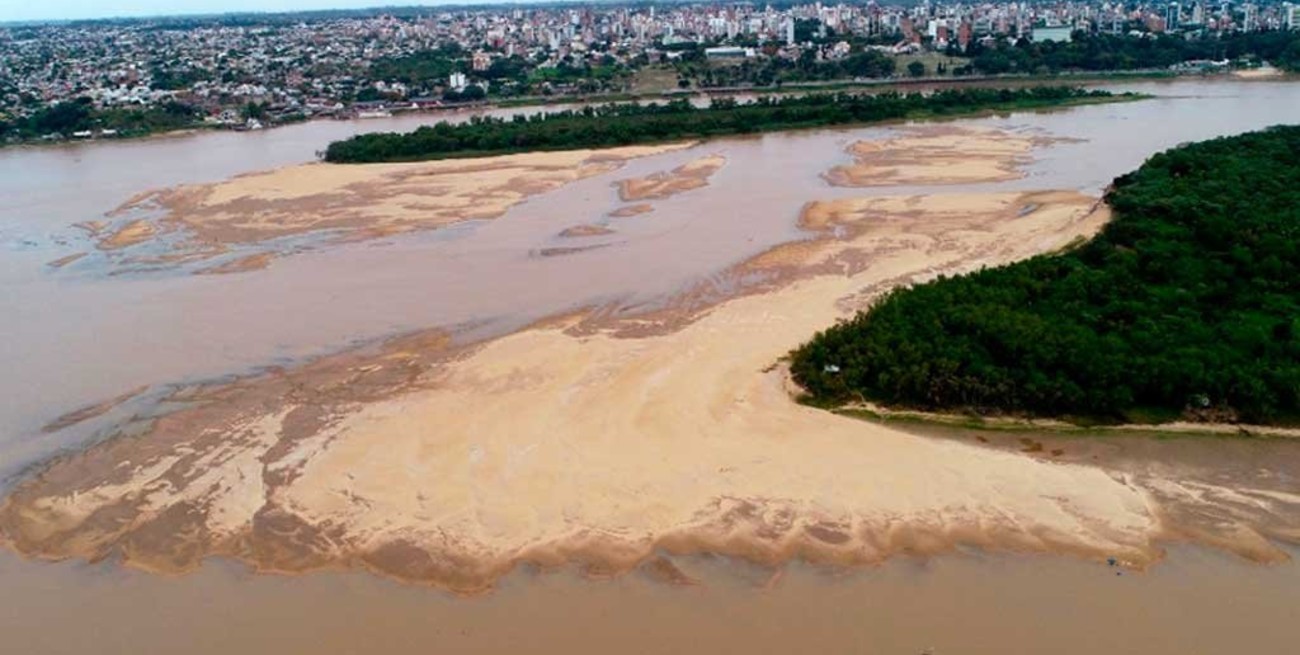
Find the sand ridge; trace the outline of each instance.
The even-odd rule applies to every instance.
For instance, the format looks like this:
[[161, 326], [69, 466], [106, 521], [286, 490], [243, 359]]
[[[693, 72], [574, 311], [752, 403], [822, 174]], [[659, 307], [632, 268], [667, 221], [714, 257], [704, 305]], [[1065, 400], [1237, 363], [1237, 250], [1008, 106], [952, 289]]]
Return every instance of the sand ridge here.
[[615, 210], [609, 213], [610, 218], [625, 218], [635, 216], [653, 211], [653, 205], [646, 203], [639, 203], [641, 204], [628, 205]]
[[605, 225], [593, 224], [581, 224], [564, 229], [557, 235], [561, 238], [583, 238], [588, 237], [603, 236], [615, 233], [615, 231]]
[[647, 200], [668, 198], [681, 193], [707, 186], [710, 178], [726, 164], [726, 158], [720, 155], [714, 154], [691, 161], [669, 171], [662, 171], [644, 177], [624, 179], [617, 182], [620, 198], [625, 202], [632, 203]]
[[467, 220], [496, 218], [530, 196], [553, 191], [571, 182], [615, 171], [628, 160], [689, 147], [690, 143], [664, 145], [521, 154], [498, 157], [403, 164], [339, 165], [315, 163], [244, 175], [214, 184], [192, 185], [139, 194], [112, 212], [109, 217], [132, 216], [141, 211], [160, 214], [157, 219], [133, 218], [114, 229], [99, 223], [85, 227], [101, 250], [121, 250], [147, 243], [159, 243], [163, 254], [136, 254], [126, 261], [136, 265], [163, 265], [218, 257], [236, 247], [261, 249], [240, 255], [240, 262], [221, 265], [209, 271], [227, 273], [264, 267], [271, 257], [281, 254], [270, 242], [285, 237], [318, 234], [339, 242], [378, 238], [410, 231], [432, 229]]
[[834, 186], [863, 187], [901, 185], [985, 183], [1012, 180], [1022, 177], [1021, 166], [1028, 162], [1031, 149], [1050, 141], [1040, 135], [966, 126], [925, 126], [899, 129], [897, 136], [882, 140], [857, 141], [848, 147], [848, 153], [855, 157], [855, 163], [836, 167], [823, 176]]

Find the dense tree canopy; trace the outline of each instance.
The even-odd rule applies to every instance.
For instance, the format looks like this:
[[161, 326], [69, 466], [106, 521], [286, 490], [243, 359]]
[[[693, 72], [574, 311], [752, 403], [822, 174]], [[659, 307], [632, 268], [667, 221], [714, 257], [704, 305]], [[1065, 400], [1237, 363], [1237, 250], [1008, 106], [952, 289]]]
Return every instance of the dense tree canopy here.
[[0, 125], [0, 140], [11, 135], [20, 138], [34, 138], [49, 135], [68, 136], [76, 132], [96, 130], [114, 130], [124, 136], [133, 136], [195, 126], [202, 118], [192, 106], [170, 100], [156, 107], [96, 108], [89, 98], [83, 97], [51, 105], [27, 117]]
[[1191, 39], [1172, 34], [1132, 36], [1128, 35], [1092, 34], [1079, 31], [1070, 42], [1034, 42], [1024, 39], [1014, 42], [1002, 41], [989, 48], [974, 42], [965, 54], [972, 57], [971, 69], [984, 74], [1037, 74], [1067, 71], [1112, 71], [1163, 68], [1194, 60], [1234, 60], [1246, 57], [1255, 57], [1269, 61], [1282, 68], [1300, 71], [1300, 31], [1278, 31], [1235, 33], [1223, 36]]
[[373, 79], [400, 82], [410, 85], [418, 85], [432, 83], [445, 84], [450, 74], [456, 72], [467, 72], [469, 68], [465, 53], [456, 43], [449, 43], [438, 49], [423, 51], [400, 57], [381, 58], [371, 65], [370, 75]]
[[793, 354], [792, 374], [814, 397], [826, 402], [865, 398], [895, 405], [927, 409], [954, 409], [1125, 420], [1182, 415], [1223, 420], [1293, 423], [1300, 418], [1300, 125], [1188, 145], [1154, 156], [1137, 171], [1117, 179], [1107, 197], [1116, 217], [1097, 237], [1079, 249], [894, 291], [867, 311], [820, 334]]
[[342, 163], [405, 161], [498, 154], [527, 150], [556, 150], [613, 146], [832, 125], [861, 124], [894, 119], [964, 113], [975, 111], [1041, 107], [1108, 99], [1111, 93], [1067, 87], [1040, 87], [1016, 89], [961, 89], [922, 94], [881, 93], [876, 95], [816, 94], [778, 98], [765, 97], [748, 104], [725, 98], [715, 99], [709, 107], [696, 107], [684, 99], [662, 104], [616, 104], [529, 116], [517, 115], [508, 119], [479, 117], [458, 125], [445, 123], [420, 128], [410, 133], [371, 133], [330, 144], [325, 154], [326, 161]]

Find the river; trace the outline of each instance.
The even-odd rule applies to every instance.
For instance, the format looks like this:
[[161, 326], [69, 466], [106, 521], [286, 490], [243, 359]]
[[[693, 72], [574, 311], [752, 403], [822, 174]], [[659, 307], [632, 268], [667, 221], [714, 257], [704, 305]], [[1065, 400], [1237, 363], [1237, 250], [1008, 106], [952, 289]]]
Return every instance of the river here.
[[[819, 174], [850, 159], [843, 149], [855, 140], [887, 137], [895, 127], [813, 131], [714, 141], [685, 150], [631, 161], [618, 171], [583, 180], [515, 206], [499, 219], [371, 242], [315, 249], [278, 260], [269, 269], [236, 275], [194, 276], [183, 270], [125, 273], [99, 253], [57, 270], [47, 262], [92, 247], [74, 223], [98, 219], [137, 193], [310, 161], [327, 142], [361, 131], [411, 129], [429, 116], [358, 122], [317, 122], [257, 133], [209, 133], [127, 142], [0, 150], [0, 368], [0, 474], [7, 488], [26, 470], [60, 452], [88, 444], [133, 412], [145, 411], [169, 385], [238, 375], [427, 327], [454, 328], [464, 340], [489, 336], [583, 306], [633, 313], [703, 281], [732, 284], [717, 275], [750, 256], [802, 236], [794, 223], [808, 200], [888, 193], [926, 193], [929, 187], [831, 188]], [[1278, 653], [1294, 639], [1300, 568], [1291, 563], [1265, 567], [1188, 546], [1144, 574], [1066, 559], [968, 553], [925, 561], [904, 559], [845, 573], [792, 564], [774, 586], [771, 571], [706, 559], [684, 565], [703, 585], [680, 589], [639, 575], [593, 583], [569, 571], [539, 576], [519, 571], [485, 598], [466, 600], [356, 574], [317, 574], [295, 579], [257, 576], [220, 561], [179, 579], [159, 578], [102, 564], [38, 564], [0, 556], [0, 625], [14, 650], [31, 652], [270, 651], [354, 652], [379, 647], [391, 652], [620, 649], [642, 652], [745, 648], [762, 652], [801, 649], [990, 653], [1051, 648], [1061, 652], [1229, 652], [1240, 646]], [[1111, 88], [1155, 94], [1156, 100], [967, 119], [957, 124], [1029, 133], [1055, 139], [1036, 149], [1024, 179], [944, 188], [945, 192], [1074, 188], [1092, 194], [1157, 151], [1181, 143], [1293, 121], [1300, 85], [1282, 82], [1175, 81], [1128, 84]], [[658, 202], [654, 214], [627, 220], [597, 249], [559, 257], [540, 256], [565, 228], [598, 220], [619, 204], [612, 181], [677, 166], [706, 154], [721, 154], [729, 162], [705, 188]], [[40, 428], [56, 417], [139, 386], [151, 391], [93, 421], [48, 435]]]

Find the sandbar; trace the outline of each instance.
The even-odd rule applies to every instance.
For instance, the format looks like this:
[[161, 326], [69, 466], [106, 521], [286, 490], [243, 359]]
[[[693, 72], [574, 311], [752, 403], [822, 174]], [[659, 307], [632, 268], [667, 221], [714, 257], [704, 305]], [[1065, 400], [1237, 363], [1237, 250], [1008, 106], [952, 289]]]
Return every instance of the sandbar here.
[[700, 158], [668, 171], [662, 171], [645, 177], [624, 179], [618, 182], [620, 198], [625, 202], [634, 202], [655, 199], [664, 199], [688, 191], [707, 186], [711, 177], [725, 165], [727, 159], [719, 154]]
[[[497, 218], [525, 198], [555, 190], [571, 182], [615, 171], [629, 159], [673, 151], [692, 145], [680, 143], [655, 146], [632, 146], [612, 149], [530, 153], [488, 158], [401, 164], [345, 165], [313, 163], [240, 176], [219, 183], [183, 186], [137, 195], [109, 215], [122, 217], [141, 210], [159, 213], [156, 219], [136, 218], [113, 230], [100, 225], [91, 231], [101, 249], [118, 250], [150, 241], [157, 237], [179, 235], [163, 244], [172, 251], [143, 263], [169, 263], [168, 256], [195, 254], [200, 259], [219, 254], [229, 245], [260, 245], [284, 237], [316, 233], [328, 235], [333, 243], [379, 238], [410, 231], [433, 229], [461, 221]], [[268, 244], [268, 253], [281, 254]]]
[[653, 211], [653, 205], [646, 203], [640, 203], [638, 204], [625, 206], [613, 211], [609, 213], [609, 217], [620, 218], [631, 217]]
[[591, 224], [584, 224], [567, 228], [559, 233], [558, 237], [565, 238], [577, 238], [599, 236], [613, 234], [615, 231], [606, 226]]
[[[808, 238], [776, 247], [732, 267], [721, 276], [752, 281], [725, 296], [688, 289], [654, 314], [627, 316], [580, 309], [486, 341], [462, 344], [436, 329], [231, 381], [189, 388], [170, 397], [182, 407], [54, 461], [16, 486], [0, 505], [0, 542], [29, 556], [51, 559], [117, 557], [130, 566], [166, 573], [189, 572], [211, 556], [231, 557], [267, 573], [355, 568], [464, 593], [482, 592], [522, 563], [542, 568], [575, 565], [602, 575], [645, 569], [682, 585], [691, 582], [658, 564], [661, 554], [721, 554], [773, 566], [795, 558], [834, 565], [868, 565], [898, 554], [930, 555], [968, 546], [1015, 552], [1068, 553], [1140, 568], [1160, 559], [1168, 540], [1206, 543], [1262, 561], [1287, 557], [1271, 539], [1299, 539], [1300, 496], [1262, 478], [1191, 477], [1157, 457], [1145, 468], [1116, 468], [1042, 444], [1003, 449], [959, 439], [935, 439], [801, 405], [782, 359], [811, 335], [866, 307], [893, 288], [1061, 249], [1096, 234], [1110, 214], [1099, 199], [1073, 190], [852, 197], [809, 201], [798, 220]], [[569, 254], [583, 249], [559, 248], [542, 256]]]
[[1033, 148], [1047, 141], [1045, 137], [985, 128], [931, 125], [922, 127], [899, 129], [900, 135], [888, 139], [856, 141], [847, 150], [856, 160], [854, 164], [835, 167], [824, 175], [832, 185], [848, 187], [870, 187], [874, 186], [985, 183], [1017, 179], [1023, 176], [1020, 167], [1029, 161], [1029, 154]]
[[196, 273], [210, 275], [238, 273], [263, 269], [270, 265], [273, 258], [273, 254], [264, 252], [237, 258], [219, 265], [197, 271]]
[[[189, 570], [211, 555], [234, 557], [267, 572], [354, 567], [468, 593], [481, 591], [522, 562], [548, 567], [575, 563], [608, 573], [644, 567], [657, 553], [717, 553], [773, 564], [795, 557], [833, 564], [869, 564], [899, 552], [940, 553], [964, 544], [1021, 552], [1068, 552], [1141, 566], [1160, 558], [1159, 540], [1175, 533], [1153, 488], [1084, 463], [1068, 464], [956, 442], [929, 439], [799, 405], [780, 359], [803, 340], [899, 284], [1022, 258], [1092, 234], [1105, 220], [1096, 198], [1072, 192], [837, 199], [807, 207], [806, 225], [841, 227], [742, 266], [779, 272], [780, 284], [694, 311], [672, 330], [628, 338], [617, 320], [580, 330], [583, 314], [558, 318], [476, 346], [454, 347], [435, 333], [391, 343], [376, 353], [351, 353], [197, 392], [190, 407], [158, 419], [143, 436], [109, 441], [56, 462], [15, 489], [0, 508], [0, 530], [14, 549], [47, 558], [120, 556], [131, 565], [167, 573]], [[1233, 529], [1258, 537], [1248, 517]]]
[[47, 263], [46, 265], [52, 268], [61, 268], [77, 261], [85, 257], [89, 253], [79, 252], [55, 259]]

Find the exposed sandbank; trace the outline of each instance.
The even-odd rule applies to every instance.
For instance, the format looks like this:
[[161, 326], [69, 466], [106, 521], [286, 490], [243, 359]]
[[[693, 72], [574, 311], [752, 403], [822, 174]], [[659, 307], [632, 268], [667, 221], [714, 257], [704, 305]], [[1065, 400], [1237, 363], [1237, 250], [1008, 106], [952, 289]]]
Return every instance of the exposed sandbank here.
[[85, 257], [89, 253], [79, 252], [55, 259], [47, 263], [46, 265], [52, 268], [61, 268], [77, 261]]
[[580, 238], [613, 234], [615, 231], [606, 226], [591, 224], [584, 224], [567, 228], [559, 233], [558, 237], [565, 238]]
[[1031, 150], [1045, 141], [1043, 137], [984, 128], [949, 126], [925, 126], [914, 128], [903, 128], [900, 135], [886, 140], [857, 141], [847, 151], [857, 159], [854, 164], [836, 167], [824, 176], [835, 186], [858, 187], [901, 185], [985, 183], [1017, 179], [1023, 176], [1020, 167], [1028, 162]]
[[[775, 248], [723, 274], [752, 281], [728, 298], [690, 289], [661, 312], [630, 317], [578, 311], [474, 346], [453, 346], [445, 333], [429, 332], [224, 384], [188, 389], [172, 398], [186, 407], [57, 461], [15, 488], [0, 506], [0, 540], [24, 554], [52, 559], [121, 557], [127, 564], [161, 572], [186, 572], [213, 555], [233, 557], [264, 571], [293, 572], [354, 567], [465, 592], [481, 591], [521, 562], [546, 567], [574, 564], [604, 574], [656, 567], [656, 553], [717, 553], [769, 564], [796, 558], [843, 565], [873, 563], [897, 553], [931, 554], [966, 545], [1021, 552], [1064, 552], [1143, 565], [1160, 558], [1162, 539], [1200, 540], [1261, 560], [1283, 557], [1268, 538], [1294, 538], [1298, 499], [1284, 491], [1213, 478], [1174, 486], [1184, 472], [1156, 461], [1139, 475], [1086, 459], [1066, 462], [1029, 452], [924, 437], [798, 405], [779, 360], [814, 333], [899, 285], [1048, 252], [1096, 232], [1108, 214], [1095, 198], [1070, 191], [844, 198], [807, 204], [799, 221], [811, 238]], [[1246, 492], [1251, 503], [1226, 501]]]
[[690, 143], [595, 150], [531, 153], [491, 158], [404, 164], [352, 165], [307, 164], [236, 177], [221, 183], [185, 186], [137, 195], [109, 216], [126, 216], [142, 211], [159, 211], [157, 219], [135, 218], [114, 229], [101, 224], [85, 226], [102, 250], [118, 250], [168, 237], [165, 253], [132, 255], [128, 263], [144, 265], [200, 260], [226, 253], [230, 245], [260, 245], [277, 238], [322, 232], [339, 241], [362, 240], [434, 228], [466, 220], [495, 218], [528, 197], [557, 189], [568, 183], [617, 170], [628, 159], [681, 149]]
[[[584, 314], [563, 318], [470, 348], [454, 350], [437, 334], [395, 341], [376, 353], [353, 353], [189, 394], [194, 406], [161, 418], [141, 437], [111, 440], [59, 461], [16, 489], [0, 509], [0, 528], [15, 549], [35, 556], [101, 558], [117, 552], [130, 564], [160, 571], [187, 571], [209, 555], [229, 555], [271, 572], [352, 566], [466, 592], [481, 590], [522, 561], [552, 567], [574, 562], [608, 574], [633, 569], [662, 551], [721, 553], [770, 564], [794, 557], [839, 564], [872, 563], [897, 552], [936, 553], [964, 544], [1019, 551], [1071, 552], [1143, 565], [1161, 556], [1158, 540], [1181, 532], [1150, 488], [1091, 465], [1057, 463], [961, 443], [928, 439], [797, 405], [778, 360], [809, 335], [897, 284], [1021, 258], [1092, 233], [1104, 219], [1093, 198], [1070, 192], [838, 200], [809, 206], [804, 223], [843, 228], [759, 257], [742, 268], [779, 278], [767, 292], [742, 296], [681, 318], [675, 329], [630, 339], [621, 320], [592, 325]], [[1258, 537], [1252, 514], [1233, 529]], [[1258, 542], [1240, 550], [1261, 557]]]
[[1273, 79], [1282, 77], [1285, 75], [1284, 71], [1272, 66], [1262, 66], [1257, 68], [1234, 70], [1231, 75], [1236, 78], [1249, 80], [1262, 79]]
[[646, 203], [629, 205], [610, 212], [609, 216], [615, 218], [621, 218], [635, 216], [653, 211], [653, 205]]
[[126, 392], [108, 400], [83, 407], [67, 413], [57, 418], [42, 428], [43, 433], [52, 433], [105, 414], [126, 402], [145, 392], [148, 387], [142, 386]]
[[670, 171], [659, 172], [645, 177], [624, 179], [618, 182], [620, 198], [625, 202], [635, 202], [654, 199], [664, 199], [688, 191], [707, 186], [711, 177], [725, 165], [727, 159], [719, 155], [712, 155], [689, 162]]
[[244, 272], [262, 269], [270, 265], [274, 255], [270, 253], [258, 253], [234, 259], [212, 267], [197, 271], [198, 274], [226, 274]]

